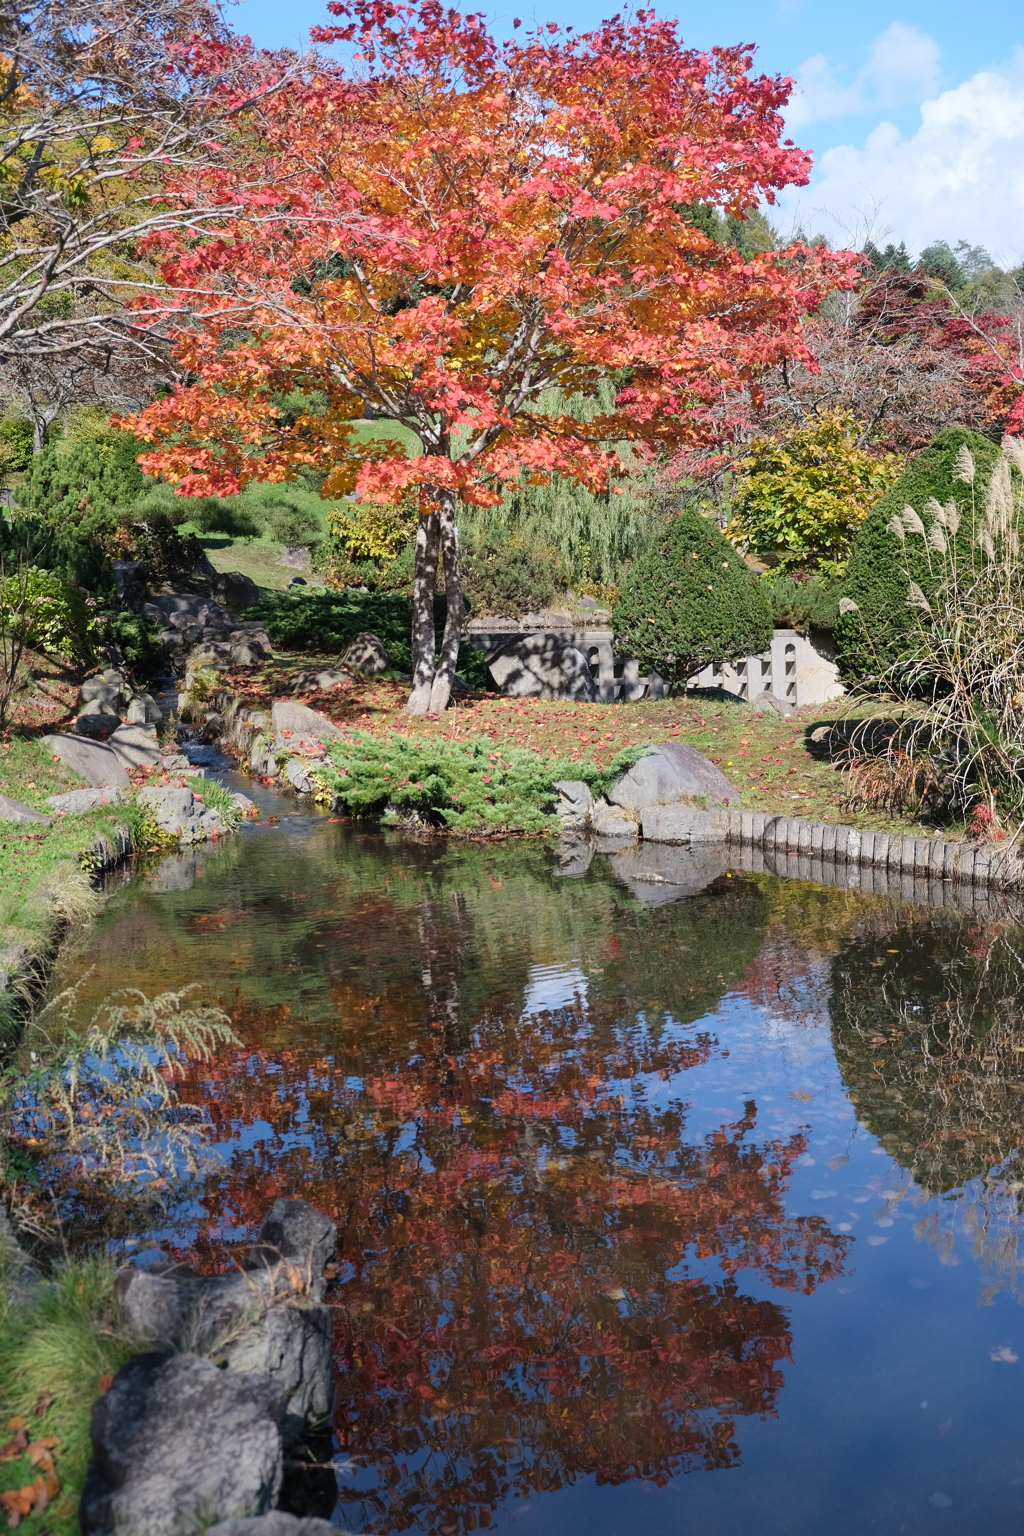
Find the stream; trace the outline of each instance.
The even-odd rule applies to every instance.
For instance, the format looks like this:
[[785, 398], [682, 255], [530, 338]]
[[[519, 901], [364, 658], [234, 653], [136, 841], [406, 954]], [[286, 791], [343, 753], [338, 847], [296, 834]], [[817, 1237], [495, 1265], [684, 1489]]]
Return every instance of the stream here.
[[208, 1269], [233, 1262], [277, 1195], [303, 1195], [339, 1223], [335, 1522], [349, 1532], [459, 1533], [500, 1526], [531, 1536], [799, 1536], [940, 1533], [1017, 1536], [1024, 1527], [1022, 1161], [1024, 934], [1006, 922], [734, 870], [686, 900], [637, 899], [599, 854], [581, 878], [566, 878], [545, 843], [422, 842], [350, 823], [235, 775], [207, 748], [210, 768], [258, 802], [261, 818], [217, 844], [153, 860], [112, 881], [104, 914], [63, 960], [51, 990], [77, 985], [83, 1011], [124, 985], [151, 994], [199, 982], [197, 997], [227, 1009], [241, 1044], [188, 1071], [179, 1095], [205, 1112], [215, 1169], [205, 1186], [143, 1226], [96, 1236], [142, 1264], [165, 1248]]

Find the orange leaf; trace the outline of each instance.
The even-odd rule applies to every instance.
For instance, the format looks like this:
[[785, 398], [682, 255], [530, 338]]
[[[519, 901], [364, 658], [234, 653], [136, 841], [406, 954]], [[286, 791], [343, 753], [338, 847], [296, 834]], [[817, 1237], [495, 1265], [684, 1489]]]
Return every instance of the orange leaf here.
[[113, 1378], [112, 1374], [105, 1374], [98, 1379], [97, 1386], [98, 1392], [102, 1395], [106, 1393], [112, 1384]]
[[53, 1395], [47, 1391], [41, 1391], [38, 1396], [34, 1410], [35, 1417], [42, 1417], [46, 1412], [53, 1401]]

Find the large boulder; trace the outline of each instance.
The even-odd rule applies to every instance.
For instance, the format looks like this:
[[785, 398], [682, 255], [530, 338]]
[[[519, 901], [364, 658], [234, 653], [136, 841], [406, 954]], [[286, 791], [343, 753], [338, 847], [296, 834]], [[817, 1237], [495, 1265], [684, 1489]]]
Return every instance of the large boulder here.
[[226, 828], [218, 812], [206, 808], [190, 789], [168, 786], [147, 786], [139, 792], [138, 803], [149, 815], [158, 828], [177, 837], [182, 844], [201, 842], [224, 832]]
[[156, 726], [163, 720], [163, 712], [150, 693], [143, 693], [132, 698], [128, 705], [127, 712], [128, 723], [148, 727]]
[[549, 632], [539, 632], [518, 637], [501, 648], [488, 662], [488, 669], [497, 688], [507, 696], [552, 699], [573, 699], [594, 703], [598, 696], [597, 686], [585, 655], [566, 638]]
[[96, 787], [106, 786], [124, 788], [129, 787], [130, 781], [127, 773], [116, 752], [107, 745], [63, 734], [45, 736], [44, 741], [50, 751], [83, 779], [86, 784]]
[[92, 788], [85, 788], [58, 795], [48, 796], [46, 802], [55, 813], [66, 815], [83, 815], [107, 805], [116, 805], [124, 802], [129, 797], [120, 789]]
[[271, 716], [273, 729], [278, 736], [290, 735], [293, 739], [291, 745], [298, 746], [300, 741], [324, 743], [342, 736], [342, 730], [322, 714], [298, 702], [287, 700], [275, 700], [272, 706]]
[[41, 824], [47, 827], [50, 823], [50, 819], [44, 814], [6, 796], [0, 794], [0, 822]]
[[354, 637], [346, 646], [338, 658], [339, 665], [364, 674], [375, 674], [387, 670], [390, 665], [388, 653], [381, 639], [374, 632], [362, 632]]
[[190, 1536], [208, 1524], [234, 1517], [260, 1515], [273, 1507], [282, 1479], [284, 1449], [278, 1424], [282, 1399], [278, 1385], [265, 1377], [234, 1374], [192, 1354], [147, 1353], [134, 1356], [117, 1373], [110, 1388], [93, 1406], [91, 1427], [92, 1455], [78, 1514], [83, 1536]]
[[148, 768], [161, 763], [165, 751], [156, 741], [155, 734], [140, 724], [119, 724], [108, 738], [107, 745], [114, 751], [125, 768], [141, 767]]
[[228, 609], [236, 611], [251, 607], [259, 602], [261, 594], [260, 588], [253, 578], [239, 571], [229, 571], [213, 575], [210, 582], [211, 591], [217, 600]]
[[607, 800], [636, 815], [653, 805], [686, 801], [711, 806], [740, 804], [740, 794], [715, 765], [694, 748], [683, 742], [668, 742], [654, 748], [623, 772], [607, 792]]
[[561, 780], [555, 782], [554, 787], [558, 794], [555, 810], [562, 824], [563, 832], [582, 831], [588, 823], [594, 804], [594, 798], [588, 785], [582, 781]]
[[268, 1212], [249, 1260], [250, 1266], [285, 1261], [297, 1267], [308, 1276], [307, 1284], [314, 1288], [321, 1279], [325, 1266], [334, 1258], [337, 1244], [337, 1227], [331, 1218], [304, 1200], [282, 1197], [275, 1201]]

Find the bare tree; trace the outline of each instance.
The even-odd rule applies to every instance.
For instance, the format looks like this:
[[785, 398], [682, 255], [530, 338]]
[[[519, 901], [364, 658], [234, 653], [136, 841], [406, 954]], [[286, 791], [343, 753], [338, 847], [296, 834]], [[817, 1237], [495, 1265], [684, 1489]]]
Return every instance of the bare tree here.
[[185, 165], [220, 164], [234, 153], [235, 123], [256, 101], [285, 84], [303, 65], [295, 56], [260, 54], [229, 32], [215, 0], [0, 0], [0, 361], [44, 358], [128, 343], [145, 346], [156, 317], [133, 318], [126, 307], [139, 292], [158, 285], [145, 243], [182, 223], [199, 229], [234, 212], [222, 202], [168, 205], [159, 198], [163, 180]]
[[33, 453], [38, 454], [44, 446], [49, 427], [75, 407], [94, 406], [113, 412], [140, 410], [162, 387], [173, 381], [175, 374], [159, 342], [143, 335], [118, 335], [112, 326], [110, 333], [97, 336], [64, 351], [26, 352], [0, 357], [0, 400], [7, 409], [30, 420], [33, 428]]

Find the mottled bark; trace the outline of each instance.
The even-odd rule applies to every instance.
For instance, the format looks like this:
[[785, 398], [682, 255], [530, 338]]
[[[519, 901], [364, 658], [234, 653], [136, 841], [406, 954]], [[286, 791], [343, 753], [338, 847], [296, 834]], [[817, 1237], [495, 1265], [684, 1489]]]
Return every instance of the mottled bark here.
[[435, 641], [433, 617], [433, 605], [440, 545], [440, 519], [437, 511], [420, 518], [416, 536], [412, 626], [411, 641], [413, 676], [411, 693], [406, 708], [413, 715], [424, 715], [431, 707], [431, 696], [434, 677], [434, 657]]

